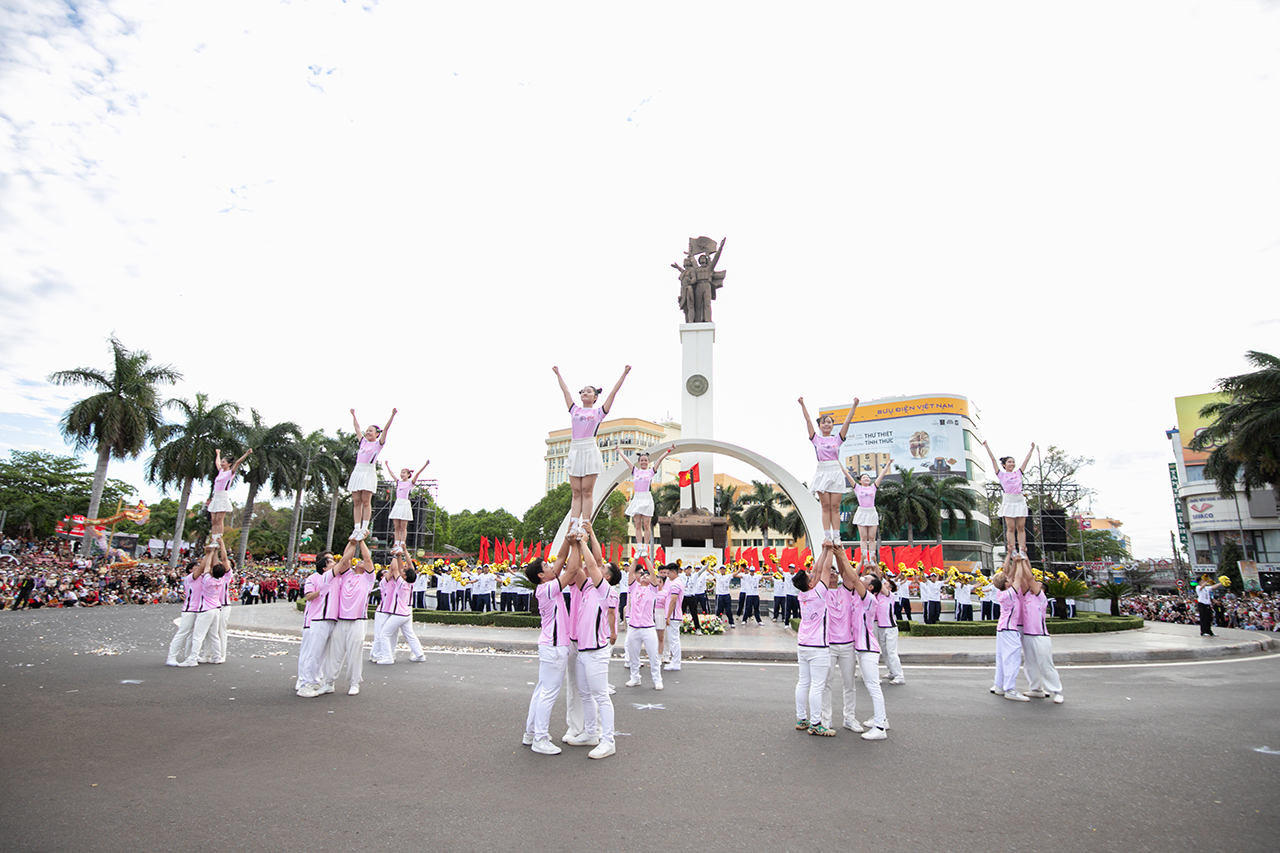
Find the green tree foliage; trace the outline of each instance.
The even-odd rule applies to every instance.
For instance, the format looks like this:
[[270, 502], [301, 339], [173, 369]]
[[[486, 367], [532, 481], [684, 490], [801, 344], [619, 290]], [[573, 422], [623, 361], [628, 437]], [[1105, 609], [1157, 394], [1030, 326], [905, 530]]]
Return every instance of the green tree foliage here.
[[[885, 481], [877, 492], [876, 504], [880, 514], [882, 531], [905, 532], [909, 547], [914, 547], [914, 535], [917, 530], [931, 536], [940, 535], [940, 518], [933, 491], [927, 475], [918, 475], [898, 465], [898, 479]], [[890, 538], [882, 532], [881, 539]]]
[[260, 489], [266, 488], [269, 494], [278, 495], [287, 492], [292, 473], [299, 461], [296, 444], [301, 438], [300, 428], [291, 421], [274, 424], [264, 421], [257, 409], [251, 409], [250, 421], [244, 427], [244, 444], [253, 449], [253, 454], [240, 469], [249, 490], [246, 500], [246, 510], [240, 523], [239, 543], [235, 558], [238, 565], [243, 565], [245, 554], [249, 547], [257, 494]]
[[603, 549], [608, 552], [612, 546], [625, 544], [627, 537], [629, 519], [624, 515], [628, 501], [622, 492], [615, 490], [609, 494], [601, 511], [593, 522], [593, 530]]
[[1224, 575], [1231, 580], [1230, 589], [1238, 593], [1244, 589], [1243, 579], [1238, 564], [1240, 560], [1244, 558], [1240, 547], [1235, 541], [1227, 540], [1221, 550], [1219, 565], [1219, 575]]
[[181, 374], [169, 365], [152, 365], [147, 351], [129, 351], [113, 335], [109, 340], [114, 361], [110, 372], [84, 367], [55, 372], [47, 380], [56, 385], [82, 385], [96, 389], [96, 393], [72, 405], [63, 416], [59, 425], [63, 436], [77, 448], [95, 450], [98, 456], [85, 515], [98, 518], [110, 458], [136, 458], [162, 427], [162, 405], [158, 389], [181, 380]]
[[[953, 534], [957, 520], [962, 519], [967, 526], [973, 522], [973, 513], [977, 510], [979, 502], [978, 497], [969, 486], [966, 478], [957, 476], [935, 479], [929, 484], [935, 512], [946, 518], [945, 526], [947, 534]], [[938, 524], [936, 535], [936, 544], [942, 544], [942, 536], [943, 524]]]
[[1246, 354], [1247, 361], [1258, 369], [1254, 372], [1221, 379], [1217, 388], [1227, 399], [1206, 405], [1199, 414], [1212, 422], [1191, 439], [1190, 446], [1196, 450], [1209, 452], [1204, 471], [1205, 477], [1216, 482], [1223, 496], [1234, 494], [1236, 481], [1242, 481], [1247, 496], [1255, 489], [1270, 486], [1280, 503], [1280, 358], [1266, 353], [1251, 351]]
[[550, 491], [544, 497], [527, 510], [522, 520], [519, 535], [526, 542], [551, 541], [563, 520], [568, 514], [572, 500], [572, 489], [566, 481]]
[[741, 514], [730, 513], [730, 526], [739, 531], [760, 531], [762, 542], [767, 544], [769, 540], [768, 530], [781, 530], [785, 520], [782, 510], [784, 495], [771, 484], [753, 480], [751, 491], [739, 497], [737, 503]]
[[482, 509], [474, 513], [466, 509], [450, 518], [450, 544], [464, 553], [477, 553], [480, 545], [480, 536], [484, 536], [491, 540], [497, 539], [508, 540], [515, 539], [519, 542], [520, 520], [504, 509], [500, 508], [492, 512]]
[[[1039, 510], [1060, 508], [1066, 509], [1070, 515], [1078, 510], [1083, 499], [1096, 493], [1094, 489], [1081, 486], [1078, 481], [1078, 474], [1084, 468], [1095, 463], [1092, 457], [1073, 456], [1063, 449], [1052, 445], [1038, 458], [1034, 456], [1024, 475], [1024, 495], [1027, 499], [1030, 517], [1034, 518]], [[992, 520], [997, 518], [1002, 496], [1002, 490], [993, 472], [986, 485], [987, 514]], [[993, 524], [993, 538], [999, 541], [1003, 534], [1003, 524]]]
[[[87, 514], [94, 480], [93, 474], [76, 458], [35, 451], [10, 451], [10, 460], [0, 463], [0, 508], [8, 511], [4, 532], [9, 535], [21, 535], [24, 529], [37, 538], [43, 538], [53, 535], [56, 523], [66, 515]], [[136, 493], [132, 487], [121, 481], [108, 479], [103, 484], [100, 505], [111, 510], [95, 517], [113, 514], [119, 500], [131, 498]], [[124, 532], [136, 533], [136, 526], [130, 523]]]
[[1133, 589], [1128, 582], [1109, 582], [1101, 584], [1091, 590], [1091, 594], [1094, 599], [1110, 601], [1110, 611], [1113, 616], [1121, 616], [1119, 604], [1121, 598], [1132, 593]]

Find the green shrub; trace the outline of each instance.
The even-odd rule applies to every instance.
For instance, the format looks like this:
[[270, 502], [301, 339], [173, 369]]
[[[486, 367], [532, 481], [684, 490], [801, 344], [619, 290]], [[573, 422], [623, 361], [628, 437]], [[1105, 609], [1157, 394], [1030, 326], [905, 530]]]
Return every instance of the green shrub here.
[[536, 628], [541, 626], [541, 617], [530, 614], [494, 611], [478, 613], [469, 611], [414, 610], [411, 618], [415, 622], [443, 624], [530, 628]]
[[900, 634], [906, 633], [910, 633], [912, 624], [911, 620], [896, 620], [896, 624]]
[[1099, 631], [1098, 620], [1064, 619], [1051, 619], [1047, 620], [1048, 631], [1050, 635], [1063, 634], [1073, 634], [1094, 633]]
[[971, 636], [996, 636], [996, 623], [991, 621], [960, 622], [948, 621], [931, 624], [919, 623], [913, 623], [910, 632], [912, 637]]

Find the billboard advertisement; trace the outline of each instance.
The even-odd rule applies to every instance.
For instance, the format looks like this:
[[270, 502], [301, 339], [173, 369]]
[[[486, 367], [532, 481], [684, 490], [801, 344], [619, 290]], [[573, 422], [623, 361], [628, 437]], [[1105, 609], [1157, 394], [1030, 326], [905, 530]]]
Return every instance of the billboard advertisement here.
[[[855, 477], [868, 472], [874, 477], [889, 458], [893, 458], [895, 471], [898, 466], [916, 473], [966, 476], [963, 429], [963, 419], [969, 417], [969, 403], [964, 397], [927, 397], [887, 399], [860, 403], [841, 449], [841, 458]], [[849, 410], [845, 408], [823, 409], [820, 414], [830, 414], [840, 425]]]
[[1202, 394], [1175, 398], [1175, 405], [1177, 422], [1185, 465], [1203, 465], [1208, 457], [1208, 453], [1191, 450], [1189, 444], [1196, 434], [1209, 426], [1211, 421], [1200, 416], [1199, 412], [1206, 405], [1226, 399], [1223, 395], [1216, 393]]

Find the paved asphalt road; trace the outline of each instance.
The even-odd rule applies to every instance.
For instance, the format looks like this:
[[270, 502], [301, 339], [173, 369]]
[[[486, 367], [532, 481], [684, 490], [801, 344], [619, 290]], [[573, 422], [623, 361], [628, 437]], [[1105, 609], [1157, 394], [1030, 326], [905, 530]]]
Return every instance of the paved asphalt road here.
[[[366, 665], [363, 692], [303, 700], [293, 695], [297, 643], [232, 637], [228, 664], [176, 670], [162, 665], [176, 606], [0, 613], [0, 720], [5, 742], [0, 767], [0, 851], [439, 851], [511, 850], [1022, 851], [1276, 851], [1280, 837], [1280, 655], [1204, 663], [1062, 668], [1067, 703], [1012, 703], [988, 694], [990, 669], [908, 667], [906, 685], [887, 689], [890, 739], [871, 744], [844, 730], [834, 739], [811, 737], [793, 730], [795, 666], [696, 662], [668, 676], [666, 691], [625, 687], [620, 665], [612, 670], [619, 732], [617, 756], [592, 762], [581, 747], [547, 758], [518, 745], [537, 667], [533, 657], [429, 653], [427, 664]], [[563, 732], [563, 700], [553, 716], [553, 734]], [[871, 715], [864, 691], [859, 716]]]

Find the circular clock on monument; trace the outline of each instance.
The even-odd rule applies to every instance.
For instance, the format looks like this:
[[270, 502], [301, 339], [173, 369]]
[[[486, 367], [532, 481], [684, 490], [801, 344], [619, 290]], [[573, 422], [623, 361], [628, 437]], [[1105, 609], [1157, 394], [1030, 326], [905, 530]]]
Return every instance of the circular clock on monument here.
[[701, 374], [693, 374], [686, 380], [686, 389], [692, 396], [699, 397], [706, 393], [709, 387], [709, 383], [706, 377]]

